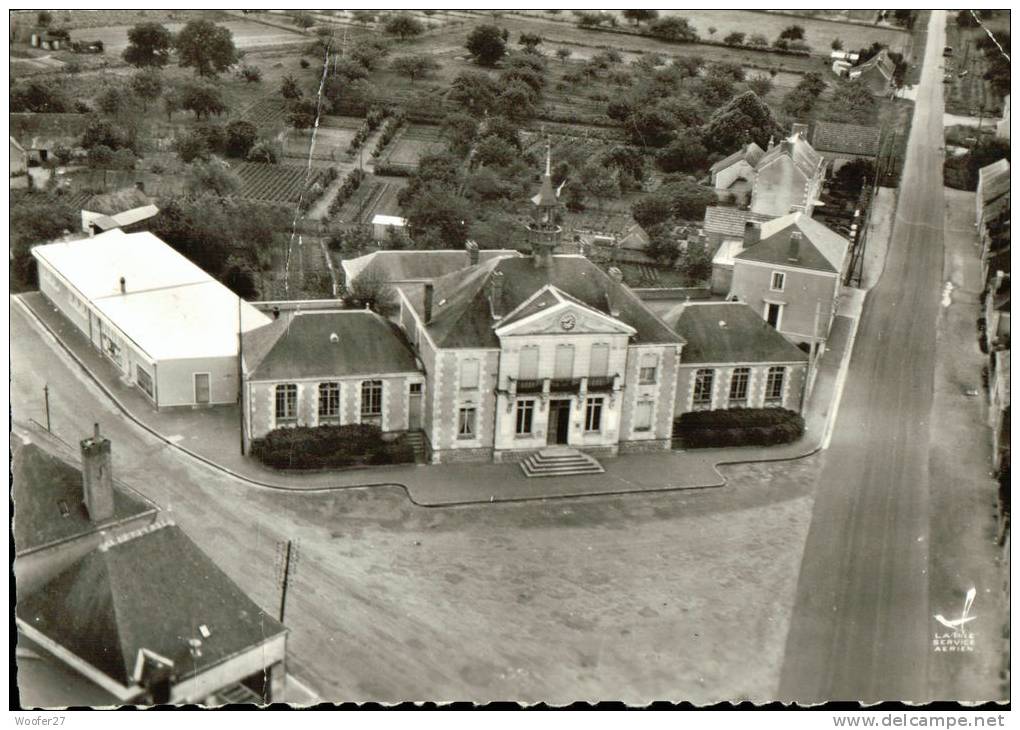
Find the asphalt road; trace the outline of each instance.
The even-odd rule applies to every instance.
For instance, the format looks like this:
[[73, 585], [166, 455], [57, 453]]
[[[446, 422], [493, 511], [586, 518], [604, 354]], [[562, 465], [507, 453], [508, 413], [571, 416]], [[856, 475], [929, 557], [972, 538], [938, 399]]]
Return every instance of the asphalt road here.
[[932, 12], [896, 218], [884, 274], [866, 301], [835, 433], [821, 474], [801, 571], [778, 697], [808, 703], [836, 700], [875, 702], [885, 700], [924, 701], [928, 693], [927, 672], [933, 627], [928, 595], [929, 469], [929, 428], [933, 390], [936, 328], [943, 263], [942, 111], [941, 52], [944, 45], [946, 11]]

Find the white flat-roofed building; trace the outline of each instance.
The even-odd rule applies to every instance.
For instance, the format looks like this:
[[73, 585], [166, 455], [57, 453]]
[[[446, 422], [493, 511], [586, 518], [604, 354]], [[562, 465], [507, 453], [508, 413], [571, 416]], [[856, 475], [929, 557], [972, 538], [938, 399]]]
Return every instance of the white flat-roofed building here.
[[396, 216], [378, 214], [373, 217], [372, 223], [373, 229], [373, 236], [376, 241], [385, 241], [390, 234], [390, 229], [401, 235], [406, 234], [406, 219]]
[[129, 233], [116, 229], [88, 238], [38, 246], [31, 250], [38, 263], [40, 292], [94, 344], [120, 370], [124, 379], [144, 392], [157, 407], [233, 404], [238, 398], [238, 330], [248, 331], [267, 324], [271, 319], [247, 303], [157, 237], [147, 232]]

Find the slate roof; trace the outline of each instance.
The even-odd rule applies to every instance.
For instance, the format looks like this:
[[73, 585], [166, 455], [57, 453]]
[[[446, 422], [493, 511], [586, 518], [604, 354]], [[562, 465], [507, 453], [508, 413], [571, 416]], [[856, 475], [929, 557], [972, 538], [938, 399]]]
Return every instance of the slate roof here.
[[[385, 250], [342, 261], [341, 265], [344, 271], [347, 281], [351, 281], [370, 266], [379, 270], [382, 274], [384, 280], [390, 283], [398, 282], [423, 281], [437, 278], [458, 270], [466, 268], [470, 265], [469, 255], [466, 250], [447, 250], [405, 251]], [[479, 263], [501, 256], [520, 256], [519, 252], [511, 249], [479, 250]]]
[[716, 302], [692, 303], [686, 305], [672, 324], [675, 330], [686, 339], [682, 360], [682, 364], [717, 363], [789, 363], [806, 361], [809, 356], [786, 339], [745, 303], [737, 302]]
[[710, 171], [713, 173], [723, 170], [740, 161], [745, 161], [754, 168], [765, 152], [754, 142], [750, 142], [749, 144], [733, 153], [725, 158], [715, 163], [710, 167]]
[[644, 250], [650, 242], [648, 234], [640, 224], [636, 223], [628, 229], [626, 233], [619, 241], [619, 247], [634, 250]]
[[612, 308], [619, 312], [615, 318], [636, 330], [635, 340], [644, 343], [681, 343], [682, 339], [644, 305], [638, 297], [624, 285], [615, 281], [585, 257], [574, 255], [554, 255], [548, 267], [536, 267], [531, 258], [499, 258], [443, 277], [434, 281], [433, 318], [427, 326], [431, 337], [440, 348], [495, 348], [500, 345], [493, 328], [498, 324], [492, 315], [488, 284], [495, 272], [502, 275], [501, 296], [496, 308], [504, 315], [509, 314], [546, 285], [551, 285], [561, 292], [591, 308], [609, 316]]
[[795, 133], [769, 149], [760, 159], [755, 167], [755, 171], [760, 171], [784, 155], [790, 157], [797, 169], [806, 177], [813, 177], [820, 168], [822, 158], [800, 133]]
[[710, 206], [706, 208], [703, 226], [706, 233], [720, 234], [726, 236], [743, 238], [745, 226], [748, 221], [765, 222], [771, 220], [773, 216], [758, 213], [748, 210], [742, 210], [737, 208], [721, 206]]
[[881, 133], [879, 127], [819, 121], [815, 125], [811, 141], [813, 148], [820, 153], [848, 154], [875, 157], [879, 154]]
[[[102, 529], [105, 523], [95, 523], [89, 518], [84, 504], [82, 474], [79, 468], [31, 443], [24, 443], [20, 438], [12, 436], [13, 465], [14, 533], [16, 555], [52, 544], [84, 536]], [[114, 489], [114, 513], [108, 522], [115, 522], [158, 511], [156, 506], [137, 493], [117, 483]], [[63, 516], [61, 502], [67, 509], [67, 517]]]
[[[145, 648], [173, 661], [179, 681], [195, 675], [236, 654], [255, 647], [287, 630], [262, 610], [175, 525], [163, 522], [104, 543], [30, 596], [19, 601], [15, 610], [19, 619], [123, 685], [130, 685], [139, 650]], [[201, 639], [201, 655], [192, 655], [188, 640]], [[205, 625], [210, 635], [204, 638], [199, 629]]]
[[[243, 340], [245, 365], [251, 380], [276, 380], [415, 372], [419, 370], [413, 352], [399, 328], [388, 320], [373, 312], [362, 310], [333, 311], [299, 312], [290, 317], [283, 317], [262, 328], [245, 334]], [[331, 342], [332, 333], [338, 336], [338, 342]]]
[[987, 204], [995, 200], [1010, 190], [1010, 166], [1008, 160], [1002, 159], [979, 169], [979, 186], [983, 203]]
[[[762, 224], [760, 242], [745, 249], [734, 257], [735, 261], [747, 260], [836, 273], [840, 272], [849, 246], [849, 242], [819, 222], [812, 219], [801, 212], [795, 212]], [[790, 234], [796, 230], [802, 233], [797, 262], [789, 262], [788, 257]]]
[[894, 76], [895, 66], [891, 58], [889, 58], [887, 49], [883, 49], [878, 53], [867, 61], [855, 67], [851, 70], [855, 73], [864, 73], [876, 68], [886, 80], [890, 80]]

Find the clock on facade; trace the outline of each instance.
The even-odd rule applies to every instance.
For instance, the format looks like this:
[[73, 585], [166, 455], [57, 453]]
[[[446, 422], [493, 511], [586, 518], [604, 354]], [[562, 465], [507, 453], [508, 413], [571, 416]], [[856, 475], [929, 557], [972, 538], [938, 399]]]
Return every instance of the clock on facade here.
[[562, 329], [568, 331], [573, 329], [576, 324], [576, 316], [571, 313], [566, 313], [560, 320], [560, 325]]

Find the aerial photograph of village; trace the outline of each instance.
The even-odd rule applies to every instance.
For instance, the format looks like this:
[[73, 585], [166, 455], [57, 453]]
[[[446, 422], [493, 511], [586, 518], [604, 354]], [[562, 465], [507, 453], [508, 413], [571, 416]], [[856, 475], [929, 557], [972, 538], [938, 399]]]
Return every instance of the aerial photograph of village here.
[[419, 703], [517, 707], [833, 707], [855, 715], [896, 704], [907, 713], [946, 703], [988, 726], [1010, 701], [1010, 10], [462, 9], [106, 9], [9, 10], [9, 194], [10, 712], [21, 725], [69, 708], [398, 706]]

